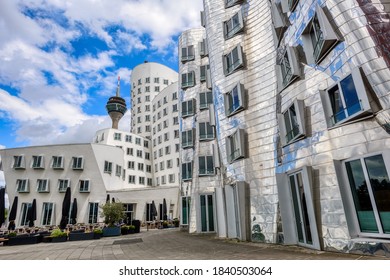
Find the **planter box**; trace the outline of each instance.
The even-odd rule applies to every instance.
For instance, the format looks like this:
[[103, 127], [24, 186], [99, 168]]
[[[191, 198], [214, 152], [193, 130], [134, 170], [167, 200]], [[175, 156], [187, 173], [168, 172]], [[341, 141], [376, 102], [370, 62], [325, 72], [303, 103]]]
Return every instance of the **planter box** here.
[[33, 235], [31, 236], [22, 236], [10, 237], [9, 236], [8, 241], [5, 241], [5, 245], [10, 245], [8, 246], [17, 245], [22, 245], [31, 244], [35, 244], [39, 242], [39, 235]]
[[69, 241], [75, 241], [86, 240], [90, 240], [94, 239], [94, 233], [92, 232], [84, 233], [86, 232], [80, 232], [74, 233], [70, 232], [69, 235]]
[[104, 235], [102, 233], [94, 233], [93, 239], [99, 239]]
[[68, 240], [66, 239], [69, 237], [65, 236], [60, 236], [62, 237], [50, 237], [52, 243], [64, 242]]
[[121, 228], [119, 227], [106, 227], [104, 228], [103, 229], [103, 235], [104, 237], [113, 236], [117, 236], [121, 235]]

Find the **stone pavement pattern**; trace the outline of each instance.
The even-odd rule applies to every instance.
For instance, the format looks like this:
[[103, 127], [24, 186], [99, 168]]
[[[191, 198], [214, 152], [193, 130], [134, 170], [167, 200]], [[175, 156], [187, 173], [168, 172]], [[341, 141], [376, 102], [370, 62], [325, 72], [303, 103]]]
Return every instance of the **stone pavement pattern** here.
[[356, 259], [371, 260], [386, 260], [386, 258], [327, 252], [310, 250], [294, 246], [287, 246], [270, 244], [239, 242], [230, 240], [218, 239], [213, 235], [193, 235], [174, 229], [141, 231], [141, 233], [116, 237], [107, 237], [97, 240], [75, 241], [69, 241], [61, 243], [42, 243], [30, 245], [8, 246], [0, 246], [0, 260], [124, 260], [352, 260]]

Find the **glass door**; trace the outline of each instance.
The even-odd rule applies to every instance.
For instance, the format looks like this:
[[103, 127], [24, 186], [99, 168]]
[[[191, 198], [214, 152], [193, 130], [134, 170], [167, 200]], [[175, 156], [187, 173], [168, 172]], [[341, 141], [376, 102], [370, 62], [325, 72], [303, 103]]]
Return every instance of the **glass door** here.
[[201, 220], [201, 231], [204, 232], [213, 232], [215, 231], [214, 220], [214, 202], [213, 195], [211, 194], [207, 194], [203, 195], [200, 195], [200, 200]]

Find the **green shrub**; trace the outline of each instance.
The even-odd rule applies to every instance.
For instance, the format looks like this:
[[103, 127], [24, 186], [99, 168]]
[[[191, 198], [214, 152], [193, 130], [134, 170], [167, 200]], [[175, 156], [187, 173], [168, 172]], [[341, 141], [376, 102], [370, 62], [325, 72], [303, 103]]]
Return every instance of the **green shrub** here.
[[125, 216], [124, 207], [122, 203], [118, 202], [113, 202], [111, 203], [107, 203], [101, 207], [103, 211], [102, 210], [101, 216], [104, 218], [104, 222], [110, 227], [114, 226], [117, 223], [121, 220], [125, 218]]
[[53, 237], [62, 237], [67, 236], [67, 233], [62, 231], [61, 229], [55, 229], [51, 232], [50, 236]]
[[99, 228], [96, 228], [96, 230], [95, 228], [93, 232], [96, 234], [102, 234], [103, 232], [103, 230]]

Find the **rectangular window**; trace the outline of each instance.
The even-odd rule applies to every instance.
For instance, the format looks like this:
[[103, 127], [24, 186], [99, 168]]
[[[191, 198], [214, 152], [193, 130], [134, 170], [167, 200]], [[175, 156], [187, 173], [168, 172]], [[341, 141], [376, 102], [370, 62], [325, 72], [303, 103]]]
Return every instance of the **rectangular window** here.
[[181, 62], [185, 62], [187, 61], [194, 60], [195, 56], [194, 50], [194, 46], [192, 44], [191, 46], [183, 47], [182, 46], [181, 53]]
[[164, 85], [168, 85], [169, 83], [170, 82], [166, 79], [164, 79], [163, 82]]
[[224, 0], [225, 4], [225, 8], [228, 8], [238, 4], [242, 2], [242, 0]]
[[116, 165], [116, 170], [115, 175], [119, 177], [121, 176], [122, 172], [122, 166], [118, 165]]
[[184, 73], [181, 76], [181, 88], [184, 89], [189, 87], [193, 87], [195, 84], [195, 73], [194, 71], [190, 71], [192, 72]]
[[350, 196], [354, 206], [354, 210], [358, 223], [358, 227], [362, 236], [367, 235], [385, 237], [389, 237], [390, 231], [390, 186], [389, 171], [383, 156], [380, 154], [344, 162], [350, 189]]
[[179, 130], [174, 130], [174, 138], [179, 138]]
[[279, 65], [279, 69], [280, 81], [278, 81], [282, 84], [280, 85], [281, 89], [286, 87], [298, 78], [301, 74], [300, 66], [299, 62], [298, 57], [295, 51], [295, 48], [287, 46], [286, 45], [284, 52], [281, 52], [279, 57], [277, 59], [277, 65]]
[[281, 114], [278, 114], [278, 120], [279, 128], [282, 144], [285, 145], [292, 142], [297, 139], [303, 137], [305, 134], [305, 124], [304, 119], [305, 121], [304, 108], [304, 100], [295, 100], [286, 111]]
[[174, 125], [178, 125], [179, 124], [179, 120], [178, 117], [174, 117], [173, 119], [173, 123]]
[[207, 56], [208, 54], [207, 40], [205, 39], [204, 39], [200, 42], [199, 43], [199, 50], [200, 56]]
[[189, 224], [190, 212], [191, 197], [189, 196], [187, 197], [181, 197], [181, 219], [180, 223], [183, 225], [187, 225]]
[[178, 104], [173, 104], [172, 107], [172, 112], [177, 112], [178, 110]]
[[128, 183], [131, 184], [135, 184], [136, 176], [132, 175], [129, 175], [128, 178]]
[[141, 145], [141, 139], [140, 138], [136, 138], [135, 141], [135, 142], [137, 145]]
[[150, 86], [146, 86], [145, 88], [145, 92], [150, 92]]
[[175, 183], [175, 174], [169, 174], [169, 183]]
[[139, 184], [144, 185], [145, 185], [145, 177], [139, 177]]
[[209, 122], [203, 122], [199, 123], [199, 141], [204, 140], [209, 140], [214, 139], [214, 130], [213, 126], [211, 126]]
[[36, 169], [40, 169], [44, 168], [44, 161], [43, 156], [39, 155], [41, 156], [33, 156], [32, 164], [32, 168]]
[[194, 146], [194, 133], [193, 129], [189, 129], [191, 130], [182, 131], [182, 136], [181, 140], [182, 148], [189, 148]]
[[160, 84], [159, 83], [159, 77], [155, 77], [154, 79], [154, 83]]
[[150, 83], [150, 77], [146, 77], [145, 79], [145, 83]]
[[28, 179], [17, 179], [16, 184], [16, 188], [17, 192], [22, 193], [27, 193], [29, 192], [29, 188]]
[[37, 182], [37, 192], [49, 192], [49, 180], [47, 179], [38, 179]]
[[232, 49], [229, 53], [223, 56], [223, 60], [224, 68], [223, 66], [225, 76], [229, 75], [235, 71], [243, 67], [244, 65], [243, 55], [242, 48], [240, 45], [238, 45]]
[[20, 225], [23, 226], [28, 226], [29, 222], [28, 217], [28, 211], [30, 207], [31, 209], [32, 203], [22, 203], [21, 206], [21, 220]]
[[52, 159], [52, 168], [55, 169], [63, 169], [64, 165], [63, 158], [62, 156], [53, 156]]
[[187, 162], [189, 163], [182, 163], [182, 173], [181, 171], [182, 180], [185, 181], [192, 180], [192, 162]]
[[167, 160], [167, 168], [169, 169], [173, 167], [172, 162], [172, 160]]
[[161, 182], [163, 185], [166, 184], [166, 176], [164, 175], [162, 176], [161, 177]]
[[145, 152], [145, 158], [146, 160], [150, 160], [150, 153], [149, 152]]
[[133, 153], [133, 148], [127, 148], [127, 155], [131, 155], [132, 157]]
[[148, 186], [152, 186], [152, 178], [147, 178], [147, 184]]
[[58, 179], [58, 191], [61, 192], [66, 192], [66, 190], [69, 186], [70, 188], [70, 180], [68, 179]]
[[191, 100], [183, 101], [182, 104], [181, 113], [181, 117], [186, 117], [191, 116], [195, 114], [195, 99], [189, 99]]
[[121, 140], [121, 133], [114, 133], [114, 140], [122, 141]]
[[200, 81], [206, 81], [206, 76], [208, 68], [209, 70], [209, 65], [201, 65], [200, 68]]
[[225, 112], [226, 116], [231, 116], [245, 109], [245, 100], [246, 102], [245, 95], [245, 90], [242, 84], [238, 83], [231, 91], [225, 94], [224, 98], [225, 108]]
[[226, 138], [226, 142], [227, 158], [229, 163], [231, 163], [234, 161], [245, 157], [245, 143], [244, 139], [245, 135], [243, 129], [238, 129], [236, 132]]
[[165, 165], [163, 161], [161, 162], [160, 163], [160, 171], [165, 169]]
[[18, 156], [14, 156], [13, 167], [15, 169], [24, 169], [25, 167], [25, 160], [24, 155], [20, 155]]
[[361, 73], [359, 68], [355, 68], [350, 74], [325, 91], [321, 91], [320, 94], [327, 120], [328, 127], [330, 127], [372, 114], [372, 110], [368, 93], [364, 84]]
[[90, 181], [88, 180], [79, 180], [79, 192], [90, 192]]
[[148, 140], [144, 140], [144, 147], [148, 148], [149, 146], [149, 141]]
[[224, 33], [225, 40], [232, 38], [232, 37], [240, 32], [244, 29], [244, 24], [241, 10], [239, 10], [233, 17], [223, 23]]
[[52, 220], [54, 207], [54, 203], [43, 202], [42, 213], [42, 220], [41, 224], [44, 226], [47, 226], [52, 224]]
[[199, 109], [208, 109], [208, 105], [213, 104], [213, 99], [212, 92], [208, 91], [210, 92], [201, 92], [199, 95], [199, 99], [200, 105]]
[[90, 224], [97, 223], [98, 221], [98, 215], [99, 203], [95, 202], [90, 202], [89, 204], [88, 219], [88, 223]]
[[131, 143], [132, 141], [132, 136], [130, 135], [126, 135], [125, 137], [125, 141]]
[[140, 171], [144, 171], [144, 164], [142, 163], [138, 163], [138, 170]]
[[199, 156], [198, 161], [199, 159], [199, 175], [215, 175], [214, 164], [213, 156]]
[[134, 169], [135, 163], [134, 161], [128, 161], [128, 169]]
[[172, 100], [177, 100], [178, 99], [177, 92], [173, 92], [175, 93], [172, 93]]
[[152, 166], [150, 165], [146, 165], [146, 172], [151, 173]]
[[170, 146], [166, 146], [165, 149], [165, 155], [169, 155], [170, 153]]
[[143, 156], [143, 151], [141, 150], [137, 150], [137, 157], [142, 158]]
[[105, 161], [104, 166], [104, 173], [107, 173], [111, 174], [112, 170], [112, 162], [106, 161]]
[[82, 170], [83, 168], [83, 157], [73, 157], [72, 160], [72, 169], [75, 170]]

